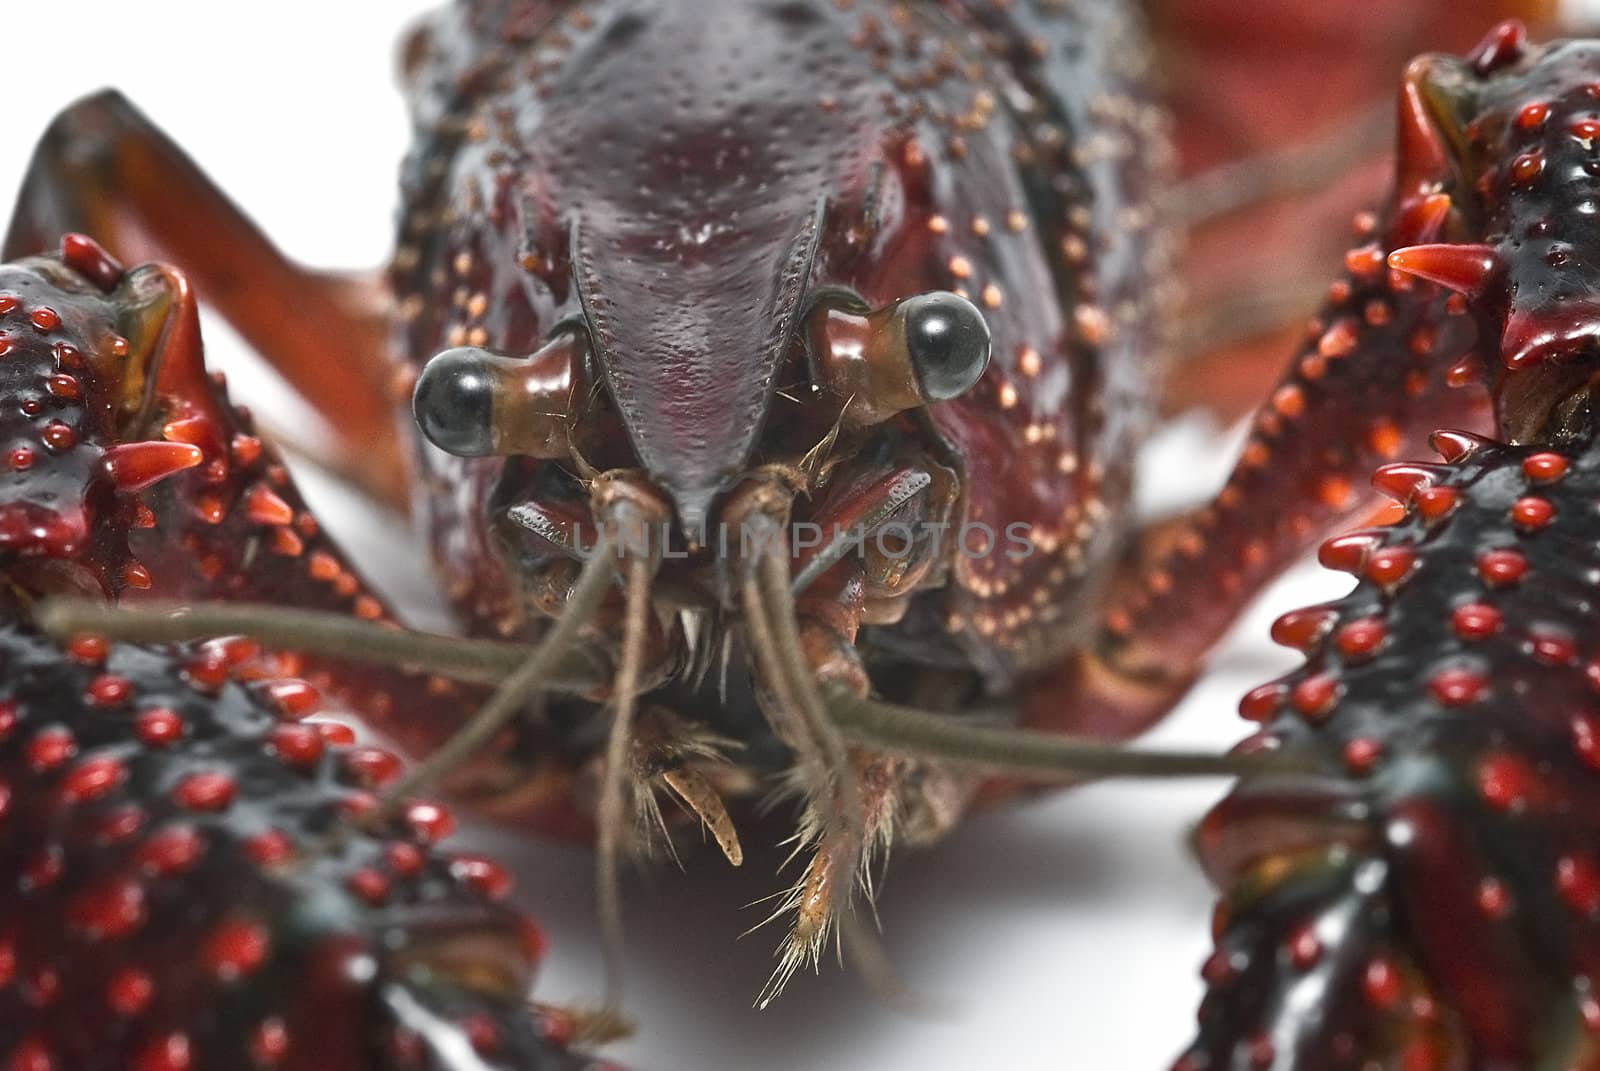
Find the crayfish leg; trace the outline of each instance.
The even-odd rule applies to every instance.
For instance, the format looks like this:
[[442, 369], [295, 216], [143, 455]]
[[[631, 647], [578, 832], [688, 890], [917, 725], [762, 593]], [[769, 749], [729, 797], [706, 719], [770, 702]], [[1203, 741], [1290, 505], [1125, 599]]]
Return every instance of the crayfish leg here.
[[[1387, 215], [1361, 221], [1364, 240], [1345, 255], [1345, 268], [1273, 393], [1255, 414], [1243, 453], [1222, 490], [1178, 531], [1168, 552], [1130, 564], [1113, 586], [1097, 647], [1047, 680], [1029, 718], [1038, 726], [1083, 732], [1082, 718], [1093, 720], [1093, 731], [1125, 736], [1144, 728], [1183, 693], [1207, 651], [1264, 585], [1323, 537], [1370, 514], [1377, 498], [1369, 488], [1370, 473], [1383, 462], [1425, 454], [1425, 435], [1443, 425], [1483, 431], [1491, 425], [1487, 393], [1471, 370], [1485, 359], [1477, 325], [1460, 296], [1386, 266], [1389, 252], [1440, 235], [1457, 215], [1450, 197], [1408, 171], [1408, 161], [1425, 160], [1436, 133], [1426, 117], [1409, 112], [1415, 94], [1401, 93], [1401, 180]], [[1412, 482], [1397, 473], [1378, 487], [1404, 501], [1427, 474], [1421, 468]]]
[[7, 260], [52, 249], [63, 232], [87, 232], [128, 264], [158, 259], [176, 264], [275, 370], [324, 418], [334, 440], [329, 449], [315, 448], [290, 433], [282, 436], [332, 471], [398, 509], [407, 506], [406, 464], [395, 416], [393, 370], [387, 351], [388, 303], [386, 290], [375, 280], [309, 271], [289, 261], [169, 137], [118, 93], [108, 90], [73, 104], [60, 114], [43, 136], [30, 163], [3, 248]]

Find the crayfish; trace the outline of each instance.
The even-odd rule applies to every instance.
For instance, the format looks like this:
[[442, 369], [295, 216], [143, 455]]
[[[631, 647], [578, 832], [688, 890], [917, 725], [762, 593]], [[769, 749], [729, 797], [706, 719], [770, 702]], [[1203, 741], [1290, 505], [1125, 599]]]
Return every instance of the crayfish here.
[[[1600, 176], [1600, 52], [1584, 41], [1532, 46], [1519, 23], [1503, 23], [1463, 59], [1417, 59], [1401, 77], [1393, 186], [1381, 212], [1362, 213], [1340, 277], [1252, 423], [1237, 468], [1211, 504], [1170, 524], [1135, 530], [1134, 460], [1156, 422], [1168, 352], [1202, 348], [1175, 279], [1177, 217], [1220, 211], [1216, 184], [1180, 186], [1161, 58], [1138, 11], [1044, 0], [706, 2], [463, 0], [417, 26], [401, 51], [414, 124], [396, 249], [381, 279], [310, 272], [284, 257], [148, 118], [113, 91], [71, 105], [46, 132], [27, 170], [0, 275], [0, 419], [9, 470], [0, 489], [4, 751], [12, 812], [56, 838], [11, 863], [35, 926], [0, 917], [6, 1059], [19, 1068], [567, 1066], [587, 1016], [520, 1006], [536, 955], [491, 863], [436, 854], [437, 793], [514, 830], [593, 839], [611, 999], [625, 971], [619, 861], [698, 826], [731, 866], [778, 820], [798, 862], [768, 921], [786, 930], [761, 1006], [834, 944], [887, 994], [896, 990], [868, 908], [888, 850], [937, 843], [972, 810], [1099, 775], [1241, 777], [1197, 835], [1208, 874], [1226, 891], [1199, 1038], [1181, 1068], [1585, 1067], [1599, 1019], [1582, 930], [1600, 910], [1600, 860], [1582, 844], [1585, 775], [1597, 746], [1587, 646], [1595, 474], [1589, 217]], [[1346, 601], [1280, 618], [1274, 637], [1312, 653], [1308, 667], [1246, 696], [1244, 714], [1271, 725], [1226, 756], [1125, 747], [1184, 697], [1220, 636], [1256, 593], [1322, 537], [1370, 514], [1369, 473], [1408, 512], [1396, 527], [1334, 538], [1321, 555], [1363, 579]], [[408, 631], [309, 511], [273, 439], [423, 531], [463, 636]], [[324, 420], [321, 443], [237, 407], [201, 358], [197, 299], [213, 304]], [[412, 767], [322, 721], [347, 711], [417, 761]], [[1261, 380], [1270, 363], [1234, 355], [1188, 364]], [[110, 1001], [110, 1025], [75, 1034], [64, 1024], [91, 1000]], [[206, 918], [194, 934], [161, 926], [187, 896]], [[187, 1020], [202, 984], [241, 1007]], [[237, 865], [163, 868], [220, 844]], [[365, 1019], [319, 996], [331, 971]], [[1409, 464], [1436, 429], [1444, 467]]]

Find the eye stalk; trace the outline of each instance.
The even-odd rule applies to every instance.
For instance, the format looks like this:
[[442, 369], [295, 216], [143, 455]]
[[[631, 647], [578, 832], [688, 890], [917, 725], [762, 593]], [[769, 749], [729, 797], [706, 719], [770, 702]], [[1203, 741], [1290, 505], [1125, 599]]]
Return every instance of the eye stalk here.
[[564, 332], [527, 358], [508, 357], [477, 347], [459, 347], [436, 354], [422, 370], [413, 392], [413, 414], [426, 439], [443, 451], [461, 457], [512, 456], [559, 458], [570, 455], [569, 425], [588, 364], [588, 338], [583, 332]]
[[844, 295], [826, 295], [815, 304], [806, 324], [806, 339], [814, 382], [846, 403], [843, 422], [860, 428], [880, 423], [903, 411], [958, 397], [978, 382], [988, 365], [992, 338], [982, 314], [969, 300], [950, 292], [936, 291], [909, 297], [876, 311], [867, 311]]

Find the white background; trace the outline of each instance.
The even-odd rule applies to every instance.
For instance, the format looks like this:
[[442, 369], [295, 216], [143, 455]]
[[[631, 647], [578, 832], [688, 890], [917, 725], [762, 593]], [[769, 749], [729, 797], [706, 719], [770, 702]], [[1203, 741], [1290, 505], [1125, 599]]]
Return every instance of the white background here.
[[[1167, 1066], [1188, 1038], [1201, 988], [1195, 974], [1206, 952], [1210, 894], [1187, 853], [1186, 833], [1224, 786], [1214, 783], [1100, 786], [970, 822], [939, 849], [896, 859], [880, 902], [888, 952], [914, 987], [947, 1007], [933, 1022], [908, 1018], [880, 1006], [854, 977], [830, 964], [819, 977], [800, 976], [777, 1006], [760, 1013], [749, 1006], [770, 968], [771, 931], [737, 939], [764, 914], [744, 905], [779, 888], [776, 851], [758, 849], [737, 876], [713, 853], [685, 852], [687, 873], [667, 867], [633, 877], [628, 890], [630, 1008], [640, 1024], [639, 1036], [609, 1053], [641, 1071], [763, 1068], [886, 1071], [998, 1066], [1083, 1071], [1156, 1071]], [[419, 0], [279, 0], [264, 7], [206, 2], [124, 3], [59, 0], [9, 23], [1, 85], [0, 205], [9, 205], [34, 140], [62, 105], [103, 85], [117, 85], [180, 142], [293, 256], [317, 265], [363, 267], [380, 263], [389, 248], [398, 161], [406, 142], [406, 124], [391, 72], [398, 29], [428, 4]], [[1233, 710], [1242, 691], [1295, 662], [1265, 641], [1267, 623], [1280, 611], [1339, 593], [1343, 583], [1306, 565], [1263, 599], [1217, 656], [1207, 680], [1148, 742], [1222, 748], [1245, 733]], [[588, 851], [487, 836], [519, 871], [523, 899], [550, 929], [553, 951], [539, 991], [543, 1000], [580, 1002], [600, 994]], [[1151, 452], [1149, 501], [1192, 501], [1221, 480], [1232, 443], [1213, 430], [1189, 425]], [[348, 543], [415, 607], [428, 605], [419, 553], [386, 527], [328, 499]], [[240, 345], [221, 324], [207, 320], [211, 359], [239, 375]]]

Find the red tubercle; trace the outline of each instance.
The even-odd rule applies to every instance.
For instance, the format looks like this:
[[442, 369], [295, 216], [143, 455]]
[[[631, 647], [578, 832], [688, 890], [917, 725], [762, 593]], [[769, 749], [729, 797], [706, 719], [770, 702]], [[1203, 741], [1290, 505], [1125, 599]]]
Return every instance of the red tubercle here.
[[415, 801], [407, 805], [404, 813], [405, 821], [417, 839], [426, 844], [436, 844], [452, 834], [455, 829], [455, 820], [451, 812], [442, 805], [429, 801]]
[[1383, 270], [1385, 259], [1383, 250], [1375, 243], [1370, 243], [1348, 251], [1345, 256], [1345, 268], [1350, 274], [1358, 278], [1369, 279], [1375, 277]]
[[30, 740], [26, 750], [29, 765], [35, 772], [42, 773], [58, 768], [77, 754], [76, 738], [69, 729], [57, 726], [42, 729]]
[[293, 859], [295, 854], [294, 845], [287, 835], [278, 830], [267, 830], [248, 839], [244, 845], [247, 856], [259, 866], [270, 867], [282, 865]]
[[1380, 466], [1371, 477], [1371, 486], [1380, 493], [1400, 504], [1408, 504], [1418, 491], [1433, 484], [1438, 474], [1437, 470], [1429, 466], [1410, 463], [1396, 463]]
[[133, 693], [133, 685], [127, 678], [113, 674], [101, 674], [91, 680], [85, 688], [84, 699], [87, 704], [98, 707], [109, 707], [119, 705], [129, 699]]
[[184, 721], [178, 713], [166, 707], [156, 707], [141, 712], [135, 720], [135, 733], [146, 746], [155, 747], [164, 747], [182, 738], [184, 731]]
[[1527, 41], [1526, 27], [1520, 20], [1508, 19], [1494, 26], [1486, 35], [1465, 57], [1479, 76], [1486, 76], [1505, 66], [1516, 62], [1524, 55]]
[[269, 936], [262, 926], [252, 921], [235, 919], [224, 922], [211, 932], [203, 943], [201, 956], [206, 968], [220, 980], [226, 982], [234, 981], [257, 970], [267, 960], [271, 947]]
[[1381, 956], [1370, 960], [1363, 974], [1363, 993], [1369, 1004], [1378, 1009], [1388, 1009], [1398, 1004], [1404, 994], [1401, 973], [1390, 959]]
[[287, 1056], [290, 1046], [290, 1038], [286, 1025], [282, 1019], [277, 1017], [269, 1017], [260, 1023], [251, 1039], [251, 1054], [256, 1063], [264, 1068], [276, 1067]]
[[41, 431], [41, 441], [53, 452], [62, 452], [71, 449], [78, 444], [79, 439], [76, 431], [70, 426], [59, 421], [52, 421]]
[[128, 1071], [192, 1071], [194, 1057], [193, 1048], [187, 1035], [179, 1031], [166, 1035], [141, 1048]]
[[1381, 548], [1373, 552], [1367, 562], [1363, 574], [1367, 579], [1381, 587], [1389, 588], [1400, 583], [1411, 573], [1416, 563], [1416, 555], [1414, 549], [1406, 545], [1396, 545]]
[[1473, 668], [1456, 666], [1442, 669], [1429, 676], [1427, 687], [1430, 696], [1443, 707], [1456, 708], [1472, 704], [1481, 699], [1488, 690], [1488, 680], [1482, 672]]
[[1542, 173], [1545, 165], [1545, 159], [1542, 153], [1536, 151], [1517, 155], [1508, 166], [1508, 174], [1512, 182], [1525, 185], [1530, 183]]
[[1290, 702], [1298, 712], [1311, 721], [1320, 721], [1328, 715], [1337, 703], [1342, 689], [1337, 677], [1330, 673], [1317, 673], [1303, 678], [1294, 684], [1290, 690]]
[[1499, 880], [1493, 877], [1485, 877], [1479, 884], [1477, 892], [1477, 901], [1479, 909], [1486, 917], [1493, 919], [1502, 919], [1509, 914], [1513, 905], [1513, 899], [1509, 889]]
[[1379, 532], [1353, 532], [1327, 539], [1319, 548], [1318, 557], [1319, 563], [1326, 568], [1355, 575], [1362, 572], [1375, 549], [1381, 544], [1383, 537]]
[[1543, 664], [1553, 666], [1562, 666], [1572, 664], [1577, 659], [1577, 646], [1571, 634], [1563, 629], [1548, 627], [1536, 627], [1530, 630], [1529, 640], [1532, 657]]
[[87, 666], [97, 666], [103, 664], [109, 652], [109, 642], [103, 637], [92, 634], [80, 634], [70, 638], [64, 646], [66, 651], [75, 661]]
[[267, 682], [263, 687], [267, 696], [285, 717], [297, 721], [316, 713], [322, 706], [321, 692], [309, 682], [297, 679], [280, 679]]
[[509, 873], [498, 863], [486, 857], [475, 855], [459, 855], [451, 862], [451, 872], [459, 880], [491, 900], [501, 900], [510, 894], [513, 884]]
[[149, 972], [128, 966], [116, 972], [107, 984], [106, 997], [107, 1006], [113, 1014], [126, 1018], [136, 1017], [146, 1009], [155, 993], [155, 983]]
[[1561, 897], [1573, 911], [1585, 917], [1592, 917], [1600, 912], [1600, 869], [1591, 858], [1582, 855], [1568, 854], [1558, 858], [1556, 869], [1556, 888]]
[[60, 259], [70, 268], [86, 278], [104, 292], [109, 293], [117, 287], [126, 271], [125, 267], [102, 246], [92, 238], [80, 233], [68, 233], [61, 238]]
[[1554, 505], [1547, 499], [1536, 496], [1526, 496], [1517, 500], [1511, 507], [1510, 516], [1513, 523], [1520, 529], [1527, 532], [1538, 531], [1549, 525], [1554, 519], [1556, 514]]
[[1577, 714], [1571, 719], [1569, 727], [1574, 750], [1581, 760], [1594, 769], [1600, 769], [1600, 717], [1590, 714]]
[[370, 868], [363, 868], [351, 874], [345, 883], [351, 892], [364, 901], [375, 906], [380, 906], [386, 902], [389, 896], [391, 887], [388, 877], [381, 872]]
[[1423, 488], [1415, 497], [1415, 506], [1420, 516], [1427, 521], [1437, 521], [1447, 516], [1456, 508], [1460, 501], [1460, 493], [1453, 488], [1442, 486]]
[[314, 723], [317, 729], [322, 735], [327, 743], [336, 747], [346, 747], [354, 744], [357, 738], [353, 729], [348, 725], [338, 722], [319, 721]]
[[371, 790], [378, 789], [398, 778], [405, 765], [395, 754], [380, 748], [370, 747], [358, 747], [346, 752], [342, 757], [344, 767], [361, 787]]
[[52, 1049], [40, 1038], [25, 1038], [13, 1049], [5, 1067], [5, 1071], [66, 1071], [55, 1060]]
[[1457, 464], [1469, 458], [1486, 445], [1490, 445], [1490, 441], [1471, 433], [1446, 429], [1440, 429], [1432, 433], [1429, 440], [1432, 447], [1447, 463]]
[[287, 557], [297, 557], [303, 553], [304, 549], [303, 539], [289, 527], [278, 527], [272, 531], [272, 548], [275, 553]]
[[65, 908], [67, 923], [89, 941], [116, 940], [127, 936], [143, 925], [146, 917], [145, 890], [140, 883], [128, 878], [115, 878], [94, 886], [70, 899]]
[[1550, 483], [1558, 481], [1566, 474], [1570, 467], [1569, 461], [1561, 455], [1553, 452], [1540, 452], [1528, 456], [1523, 460], [1521, 468], [1526, 478], [1535, 483]]
[[1347, 660], [1356, 661], [1371, 657], [1382, 645], [1387, 636], [1387, 629], [1383, 621], [1375, 617], [1355, 619], [1343, 625], [1335, 635], [1334, 642], [1336, 647]]
[[69, 401], [78, 400], [81, 396], [81, 386], [77, 378], [69, 374], [63, 373], [57, 373], [46, 378], [46, 389], [48, 393], [55, 397]]
[[1484, 583], [1491, 587], [1502, 587], [1516, 584], [1524, 578], [1528, 570], [1527, 558], [1520, 552], [1510, 548], [1488, 550], [1479, 555], [1477, 562], [1477, 570]]
[[398, 840], [386, 846], [384, 851], [385, 863], [392, 873], [402, 878], [411, 878], [420, 874], [425, 865], [426, 858], [421, 848], [414, 844]]
[[212, 812], [226, 810], [232, 803], [238, 786], [230, 775], [217, 771], [203, 771], [188, 775], [179, 782], [173, 791], [174, 799], [182, 806], [191, 810]]
[[204, 413], [171, 420], [162, 426], [162, 436], [165, 441], [193, 446], [201, 450], [208, 458], [225, 455], [228, 442], [217, 421]]
[[1526, 130], [1535, 130], [1542, 126], [1549, 117], [1551, 109], [1547, 103], [1541, 101], [1525, 104], [1518, 112], [1514, 121], [1518, 128]]
[[59, 790], [64, 801], [75, 804], [86, 803], [103, 797], [117, 788], [126, 777], [126, 768], [119, 759], [109, 756], [97, 756], [86, 759], [72, 767], [62, 779]]
[[1328, 607], [1314, 607], [1290, 611], [1278, 617], [1271, 627], [1271, 639], [1275, 644], [1306, 651], [1322, 638], [1338, 617], [1338, 611]]
[[1470, 603], [1457, 607], [1452, 613], [1452, 628], [1460, 639], [1471, 642], [1481, 641], [1494, 635], [1500, 630], [1502, 623], [1502, 616], [1499, 610], [1493, 606], [1485, 603]]
[[265, 526], [279, 526], [291, 524], [294, 519], [294, 512], [291, 506], [264, 484], [255, 484], [245, 496], [244, 503], [247, 518], [253, 523]]
[[1435, 242], [1441, 232], [1453, 206], [1450, 196], [1444, 193], [1432, 193], [1406, 204], [1399, 213], [1393, 228], [1394, 245], [1408, 246]]
[[1309, 970], [1321, 960], [1324, 950], [1323, 945], [1316, 932], [1314, 924], [1305, 924], [1292, 933], [1286, 943], [1286, 947], [1291, 965], [1301, 971]]
[[318, 763], [325, 751], [325, 741], [315, 725], [294, 723], [275, 727], [268, 736], [268, 746], [282, 761], [291, 766], [302, 769], [310, 769]]
[[1369, 773], [1377, 766], [1383, 755], [1383, 746], [1380, 740], [1369, 737], [1356, 737], [1347, 742], [1342, 753], [1346, 769], [1354, 775], [1360, 776]]
[[1512, 811], [1524, 807], [1536, 790], [1538, 782], [1536, 773], [1522, 760], [1507, 754], [1491, 754], [1480, 761], [1477, 771], [1478, 794], [1493, 808], [1502, 811]]
[[186, 872], [199, 862], [207, 848], [207, 842], [203, 834], [193, 827], [185, 824], [176, 824], [167, 826], [151, 835], [140, 847], [136, 855], [137, 864], [148, 875], [159, 878], [170, 877]]
[[40, 306], [29, 313], [29, 318], [34, 327], [41, 332], [52, 332], [61, 326], [61, 320], [59, 313], [53, 308], [46, 306]]

